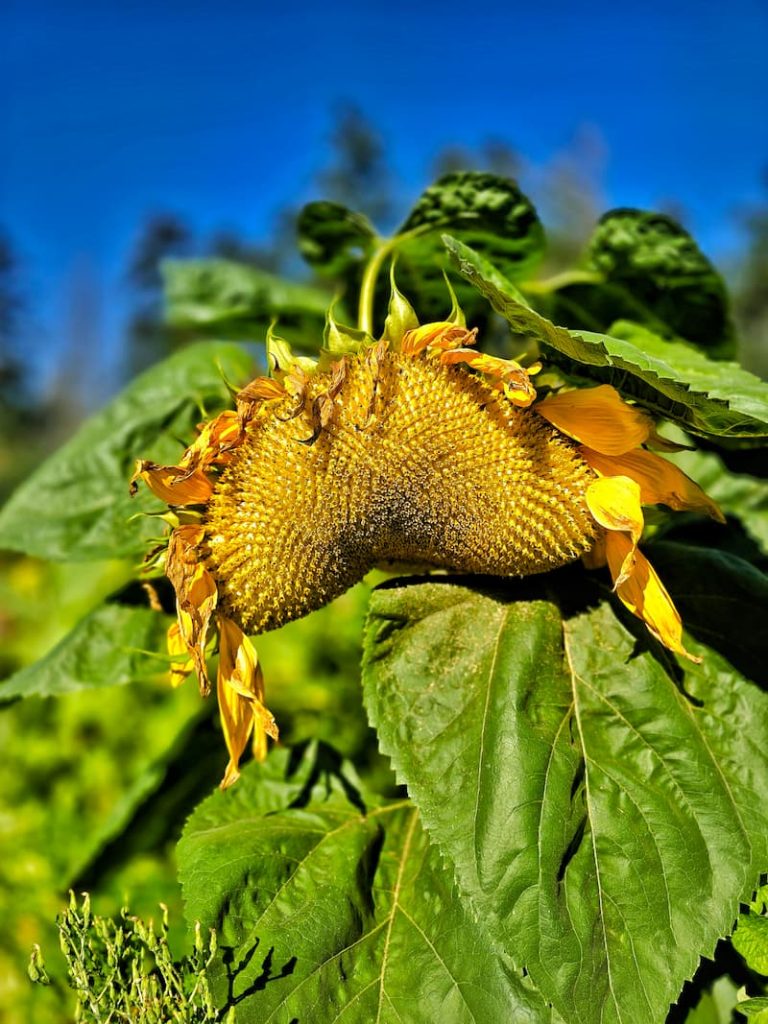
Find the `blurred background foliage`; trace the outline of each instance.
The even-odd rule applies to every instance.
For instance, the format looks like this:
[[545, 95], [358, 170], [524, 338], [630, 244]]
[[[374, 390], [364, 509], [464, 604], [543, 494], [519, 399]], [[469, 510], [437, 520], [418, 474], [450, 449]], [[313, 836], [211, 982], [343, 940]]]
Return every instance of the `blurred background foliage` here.
[[[54, 921], [68, 887], [89, 887], [98, 913], [114, 915], [127, 900], [135, 913], [152, 918], [161, 900], [170, 906], [171, 942], [180, 942], [182, 914], [172, 852], [186, 814], [220, 777], [222, 753], [211, 704], [202, 706], [191, 682], [179, 692], [168, 691], [159, 666], [157, 678], [133, 686], [75, 693], [56, 700], [32, 699], [4, 707], [0, 715], [0, 821], [0, 1017], [10, 1024], [55, 1024], [71, 1019], [68, 997], [56, 988], [31, 987], [25, 973], [31, 944], [43, 945], [53, 972], [61, 974]], [[25, 264], [0, 225], [0, 502], [92, 410], [87, 367], [98, 364], [99, 337], [93, 330], [88, 278], [73, 279], [71, 345], [61, 356], [52, 385], [42, 393], [32, 376], [28, 340], [35, 312]], [[380, 790], [393, 786], [389, 770], [376, 751], [360, 700], [359, 661], [368, 585], [360, 585], [326, 609], [259, 640], [260, 655], [269, 668], [270, 702], [288, 744], [313, 738], [330, 741], [343, 756], [352, 757]], [[299, 258], [295, 236], [296, 208], [276, 210], [271, 237], [253, 240], [230, 228], [204, 235], [194, 231], [181, 211], [159, 210], [136, 227], [136, 243], [125, 259], [125, 282], [134, 299], [122, 353], [123, 381], [190, 341], [196, 333], [164, 321], [162, 263], [177, 258], [219, 257], [332, 294], [328, 285], [313, 277]], [[547, 276], [574, 264], [604, 204], [601, 185], [602, 148], [595, 136], [583, 135], [545, 167], [533, 165], [505, 142], [490, 139], [476, 151], [451, 145], [436, 156], [428, 175], [471, 167], [517, 178], [535, 201], [548, 232]], [[126, 563], [49, 564], [13, 554], [0, 556], [0, 662], [3, 678], [40, 657], [90, 609], [130, 577]], [[313, 182], [313, 193], [367, 214], [380, 230], [392, 229], [403, 192], [378, 131], [359, 110], [347, 106], [338, 112], [325, 167]], [[736, 213], [744, 239], [740, 258], [720, 267], [730, 284], [743, 364], [755, 373], [768, 374], [768, 175], [764, 203]], [[765, 531], [765, 513], [757, 510], [755, 531]], [[670, 203], [668, 211], [685, 222], [684, 210]], [[285, 320], [291, 327], [289, 293]]]

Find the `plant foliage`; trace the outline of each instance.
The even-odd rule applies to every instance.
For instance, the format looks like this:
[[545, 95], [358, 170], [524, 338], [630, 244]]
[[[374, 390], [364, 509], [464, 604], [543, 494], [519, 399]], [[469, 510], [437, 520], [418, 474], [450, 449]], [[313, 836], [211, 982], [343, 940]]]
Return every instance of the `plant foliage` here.
[[[768, 593], [768, 486], [762, 477], [729, 471], [736, 447], [765, 445], [768, 434], [768, 387], [733, 361], [735, 339], [724, 283], [690, 236], [669, 218], [642, 211], [612, 210], [597, 225], [580, 262], [547, 280], [534, 276], [546, 243], [536, 209], [513, 181], [463, 172], [445, 176], [424, 192], [395, 235], [384, 239], [364, 217], [334, 202], [312, 202], [299, 217], [299, 247], [317, 275], [333, 280], [349, 311], [360, 305], [357, 329], [340, 328], [337, 306], [325, 337], [379, 336], [385, 325], [388, 268], [422, 320], [446, 316], [446, 269], [469, 320], [492, 332], [504, 354], [544, 360], [544, 380], [613, 385], [627, 398], [661, 418], [677, 440], [704, 439], [709, 450], [674, 456], [723, 505], [727, 526], [653, 516], [653, 559], [680, 610], [701, 664], [681, 664], [626, 615], [599, 575], [577, 565], [522, 581], [442, 577], [390, 580], [372, 591], [364, 642], [362, 694], [348, 669], [349, 648], [327, 627], [287, 635], [314, 645], [312, 658], [286, 653], [284, 675], [310, 667], [312, 679], [290, 684], [287, 700], [307, 700], [324, 732], [355, 753], [355, 766], [322, 742], [275, 749], [263, 765], [249, 764], [235, 788], [199, 799], [211, 751], [188, 757], [180, 747], [207, 725], [195, 723], [111, 813], [89, 863], [104, 865], [140, 821], [166, 841], [185, 812], [190, 812], [176, 854], [190, 935], [198, 935], [192, 961], [175, 960], [152, 932], [131, 919], [99, 925], [100, 965], [74, 956], [92, 992], [105, 962], [111, 964], [107, 990], [115, 1013], [144, 999], [189, 998], [191, 977], [199, 979], [193, 1020], [489, 1024], [659, 1024], [684, 992], [669, 1021], [722, 1024], [734, 1010], [759, 1023], [768, 999], [765, 892], [754, 893], [768, 867], [768, 641], [763, 627]], [[217, 411], [251, 374], [251, 353], [235, 342], [197, 341], [142, 375], [31, 476], [0, 513], [4, 545], [46, 559], [140, 558], [164, 532], [159, 503], [146, 494], [131, 504], [127, 485], [136, 456], [171, 462], [203, 414]], [[169, 319], [176, 330], [262, 340], [267, 322], [286, 322], [299, 349], [318, 349], [330, 293], [227, 261], [173, 262], [165, 267]], [[44, 657], [0, 686], [5, 701], [156, 678], [167, 665], [162, 642], [169, 621], [155, 600], [130, 604], [123, 593], [96, 607]], [[739, 918], [730, 977], [702, 981], [700, 966]], [[118, 986], [108, 948], [120, 931], [135, 965], [145, 946], [157, 960], [149, 974], [136, 965]], [[339, 679], [341, 698], [324, 698], [316, 679]], [[400, 788], [393, 787], [376, 756], [389, 756]], [[361, 699], [376, 734], [365, 732]], [[211, 928], [219, 944], [200, 943]]]

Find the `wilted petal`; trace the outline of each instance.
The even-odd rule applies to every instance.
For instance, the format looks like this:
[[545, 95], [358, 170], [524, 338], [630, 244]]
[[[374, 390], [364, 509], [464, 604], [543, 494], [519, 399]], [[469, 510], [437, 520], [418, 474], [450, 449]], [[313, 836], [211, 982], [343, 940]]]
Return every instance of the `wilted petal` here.
[[213, 484], [201, 469], [191, 470], [183, 466], [161, 466], [147, 460], [138, 460], [134, 474], [131, 480], [131, 493], [135, 493], [137, 479], [143, 479], [154, 495], [169, 505], [176, 506], [206, 504], [213, 492]]
[[[645, 622], [649, 630], [665, 647], [695, 662], [702, 660], [688, 653], [682, 642], [682, 625], [680, 616], [671, 599], [652, 566], [639, 550], [635, 550], [633, 569], [629, 577], [617, 586], [616, 593], [625, 606], [635, 615]], [[606, 551], [609, 569], [614, 579], [618, 579], [629, 554], [632, 542], [626, 534], [608, 532], [606, 539]]]
[[236, 624], [224, 616], [219, 616], [220, 649], [217, 682], [217, 691], [225, 740], [230, 757], [220, 788], [227, 788], [239, 778], [239, 761], [253, 731], [254, 754], [261, 760], [266, 754], [266, 736], [277, 739], [278, 733], [274, 719], [263, 703], [264, 690], [263, 677], [254, 647]]
[[[177, 620], [169, 628], [167, 634], [167, 649], [173, 660], [170, 669], [170, 677], [171, 685], [175, 688], [182, 684], [195, 667], [193, 661], [188, 658], [188, 646], [181, 634], [180, 624]], [[186, 656], [184, 662], [180, 660], [182, 656]]]

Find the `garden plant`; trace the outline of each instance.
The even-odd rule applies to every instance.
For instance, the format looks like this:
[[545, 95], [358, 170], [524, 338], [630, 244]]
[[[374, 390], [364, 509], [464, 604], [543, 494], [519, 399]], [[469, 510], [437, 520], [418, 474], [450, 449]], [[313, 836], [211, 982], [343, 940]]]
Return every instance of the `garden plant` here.
[[[620, 208], [602, 216], [576, 265], [552, 271], [537, 210], [512, 180], [456, 171], [427, 188], [395, 235], [382, 238], [363, 216], [332, 202], [311, 202], [298, 217], [298, 243], [315, 276], [300, 284], [227, 260], [176, 261], [164, 265], [168, 327], [177, 351], [138, 377], [23, 484], [0, 514], [2, 545], [38, 558], [67, 561], [119, 560], [115, 590], [45, 656], [0, 685], [3, 703], [137, 683], [188, 702], [195, 686], [202, 700], [117, 809], [74, 878], [98, 885], [99, 865], [139, 850], [149, 821], [156, 845], [173, 839], [188, 936], [169, 945], [167, 911], [158, 926], [130, 913], [99, 917], [87, 896], [73, 894], [58, 924], [79, 1020], [451, 1024], [639, 1024], [768, 1021], [768, 636], [767, 385], [740, 368], [724, 282], [687, 232], [666, 215]], [[38, 947], [29, 966], [35, 983], [65, 988]]]

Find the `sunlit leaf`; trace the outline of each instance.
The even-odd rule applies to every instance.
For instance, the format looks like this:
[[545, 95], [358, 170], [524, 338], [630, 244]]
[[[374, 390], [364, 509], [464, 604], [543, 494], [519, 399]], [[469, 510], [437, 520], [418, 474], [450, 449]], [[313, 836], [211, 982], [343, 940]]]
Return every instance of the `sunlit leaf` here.
[[109, 687], [157, 676], [167, 669], [167, 665], [145, 653], [164, 649], [169, 618], [145, 607], [107, 602], [88, 615], [42, 659], [22, 669], [0, 684], [0, 703], [28, 696], [50, 697], [93, 687]]
[[356, 779], [325, 748], [311, 748], [302, 759], [286, 751], [275, 751], [264, 766], [249, 766], [233, 790], [212, 795], [191, 817], [177, 851], [188, 919], [218, 928], [220, 954], [217, 991], [221, 1004], [236, 1005], [239, 1024], [342, 1019], [417, 1024], [494, 1024], [505, 1020], [534, 1024], [552, 1019], [541, 1001], [515, 973], [504, 969], [480, 927], [456, 898], [451, 869], [428, 843], [414, 807], [406, 800], [386, 803], [360, 793]]
[[458, 271], [483, 294], [495, 310], [505, 318], [515, 334], [532, 339], [539, 345], [545, 358], [596, 382], [613, 384], [627, 397], [636, 398], [652, 411], [677, 423], [694, 433], [716, 437], [763, 439], [768, 437], [768, 385], [734, 363], [711, 360], [690, 345], [665, 341], [639, 324], [621, 321], [613, 325], [611, 335], [572, 331], [554, 324], [540, 314], [521, 304], [515, 292], [505, 287], [501, 275], [485, 258], [457, 240], [446, 236], [444, 241]]
[[[458, 586], [447, 581], [384, 587], [373, 594], [364, 668], [365, 700], [382, 745], [418, 807], [428, 832], [455, 864], [459, 885], [493, 933], [570, 1024], [658, 1024], [702, 954], [711, 954], [718, 936], [729, 932], [739, 906], [768, 862], [768, 696], [742, 678], [713, 651], [702, 649], [704, 664], [688, 668], [682, 687], [669, 672], [666, 654], [650, 647], [644, 630], [630, 636], [607, 603], [577, 614], [579, 572], [516, 585]], [[570, 607], [564, 620], [559, 601]]]
[[48, 559], [71, 560], [142, 556], [149, 548], [151, 539], [162, 534], [163, 523], [136, 514], [165, 509], [144, 487], [132, 500], [127, 489], [136, 457], [152, 458], [159, 462], [174, 462], [194, 435], [194, 425], [202, 419], [205, 411], [212, 413], [230, 401], [225, 378], [236, 383], [245, 382], [253, 371], [252, 358], [244, 348], [232, 343], [196, 343], [146, 371], [101, 411], [89, 419], [68, 443], [45, 461], [12, 496], [0, 513], [0, 545]]

